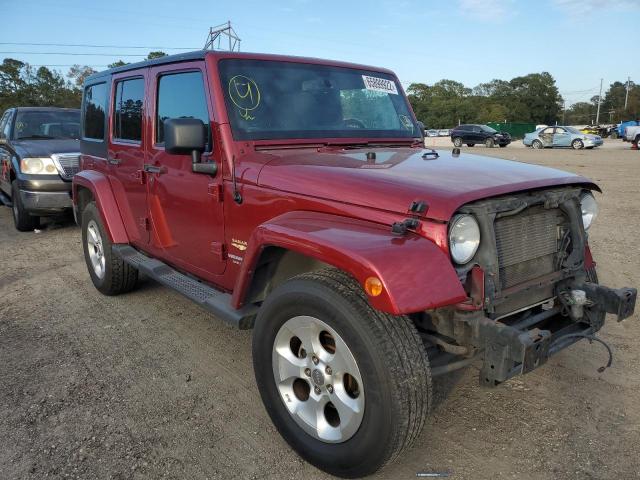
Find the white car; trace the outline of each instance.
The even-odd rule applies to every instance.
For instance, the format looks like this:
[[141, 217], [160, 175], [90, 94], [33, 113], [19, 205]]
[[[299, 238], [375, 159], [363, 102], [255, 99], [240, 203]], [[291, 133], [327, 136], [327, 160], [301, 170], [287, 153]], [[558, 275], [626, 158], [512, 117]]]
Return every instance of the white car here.
[[629, 126], [625, 128], [624, 135], [624, 139], [625, 141], [634, 142], [639, 145], [640, 141], [640, 126]]

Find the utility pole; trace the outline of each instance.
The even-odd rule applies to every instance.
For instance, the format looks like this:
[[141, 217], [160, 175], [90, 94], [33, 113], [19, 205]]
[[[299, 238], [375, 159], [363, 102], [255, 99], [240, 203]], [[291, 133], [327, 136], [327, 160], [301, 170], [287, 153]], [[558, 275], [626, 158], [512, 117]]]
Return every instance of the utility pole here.
[[596, 117], [595, 125], [599, 125], [599, 120], [600, 108], [602, 100], [602, 93], [603, 79], [601, 78], [600, 88], [600, 92], [598, 97], [598, 101]]
[[240, 51], [240, 44], [241, 40], [237, 35], [229, 20], [228, 22], [214, 27], [210, 27], [209, 33], [203, 50], [221, 50], [221, 41], [223, 37], [227, 37], [228, 41], [228, 51]]
[[563, 120], [562, 124], [565, 125], [566, 125], [565, 119], [566, 115], [566, 100], [563, 99]]
[[628, 79], [626, 87], [626, 93], [625, 97], [624, 110], [626, 111], [628, 103], [628, 99], [630, 87], [630, 77], [628, 77]]

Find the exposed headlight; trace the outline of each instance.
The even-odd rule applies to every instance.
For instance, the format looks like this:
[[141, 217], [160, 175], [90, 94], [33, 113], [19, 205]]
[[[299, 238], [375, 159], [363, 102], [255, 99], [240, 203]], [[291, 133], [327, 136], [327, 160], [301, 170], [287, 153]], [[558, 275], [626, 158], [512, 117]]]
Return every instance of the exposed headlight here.
[[472, 215], [463, 214], [454, 217], [451, 223], [449, 231], [449, 244], [451, 255], [454, 261], [459, 264], [465, 264], [471, 260], [475, 254], [480, 244], [480, 230], [477, 222]]
[[597, 203], [594, 197], [591, 193], [586, 192], [581, 195], [580, 201], [581, 205], [582, 217], [584, 228], [587, 231], [597, 216], [598, 212], [598, 208]]
[[58, 171], [53, 161], [50, 157], [32, 157], [30, 158], [23, 158], [20, 163], [20, 168], [22, 173], [29, 174], [54, 175], [58, 175]]

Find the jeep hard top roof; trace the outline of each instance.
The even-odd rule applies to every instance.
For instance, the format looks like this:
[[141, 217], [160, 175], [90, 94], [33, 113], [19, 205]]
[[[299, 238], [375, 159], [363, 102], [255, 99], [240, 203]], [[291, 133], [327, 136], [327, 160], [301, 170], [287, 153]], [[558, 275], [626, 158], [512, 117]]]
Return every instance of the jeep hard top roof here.
[[382, 72], [393, 74], [390, 70], [383, 68], [365, 65], [307, 57], [284, 55], [278, 55], [258, 53], [223, 52], [219, 51], [203, 50], [196, 50], [198, 51], [187, 52], [129, 64], [95, 73], [86, 78], [85, 83], [90, 83], [103, 77], [114, 74], [153, 66], [184, 62], [204, 59], [208, 56], [217, 59], [230, 58], [264, 60], [329, 65], [334, 66], [364, 70]]

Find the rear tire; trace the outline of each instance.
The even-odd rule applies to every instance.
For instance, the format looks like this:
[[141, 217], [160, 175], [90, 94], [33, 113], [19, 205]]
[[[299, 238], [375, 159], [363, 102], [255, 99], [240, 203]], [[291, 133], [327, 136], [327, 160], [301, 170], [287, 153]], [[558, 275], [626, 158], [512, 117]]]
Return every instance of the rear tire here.
[[82, 240], [86, 264], [93, 284], [100, 292], [106, 295], [115, 295], [130, 291], [136, 287], [138, 276], [138, 270], [127, 264], [118, 256], [113, 253], [112, 244], [105, 230], [95, 202], [89, 202], [82, 213]]
[[581, 139], [576, 139], [572, 141], [571, 146], [574, 150], [578, 150], [584, 148], [584, 144]]
[[[369, 475], [397, 457], [415, 441], [422, 429], [431, 406], [431, 381], [430, 368], [423, 344], [411, 320], [405, 316], [392, 316], [373, 309], [368, 302], [361, 286], [344, 273], [331, 268], [297, 276], [278, 287], [266, 300], [260, 309], [253, 334], [253, 361], [256, 380], [264, 405], [274, 424], [284, 438], [303, 458], [319, 468], [334, 475], [351, 478]], [[362, 380], [352, 399], [362, 395], [362, 409], [355, 413], [344, 406], [347, 376], [341, 373], [350, 363]], [[342, 432], [343, 415], [348, 429], [355, 414], [360, 415], [358, 429], [329, 440], [326, 433], [328, 423]], [[331, 424], [324, 401], [341, 406]], [[353, 362], [334, 362], [342, 351], [349, 351]], [[323, 342], [327, 335], [335, 336], [331, 353], [331, 342], [325, 350]]]
[[453, 143], [455, 147], [461, 147], [463, 143], [463, 142], [462, 138], [458, 137], [456, 137], [453, 139]]
[[541, 141], [536, 139], [537, 140], [533, 140], [532, 144], [532, 148], [535, 149], [542, 149], [543, 147], [543, 145]]
[[32, 216], [24, 209], [17, 184], [16, 179], [12, 183], [12, 210], [15, 228], [19, 231], [23, 232], [32, 231], [40, 225], [40, 218], [37, 216]]

